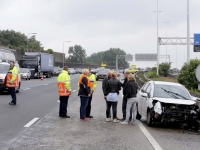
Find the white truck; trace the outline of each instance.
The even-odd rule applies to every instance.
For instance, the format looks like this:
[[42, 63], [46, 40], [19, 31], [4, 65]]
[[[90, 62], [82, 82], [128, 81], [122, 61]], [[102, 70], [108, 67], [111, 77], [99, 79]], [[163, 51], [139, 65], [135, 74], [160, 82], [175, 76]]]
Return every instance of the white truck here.
[[21, 79], [20, 70], [18, 62], [16, 62], [16, 60], [15, 56], [13, 52], [13, 50], [9, 49], [0, 48], [0, 91], [8, 91], [8, 88], [4, 85], [4, 81], [7, 73], [10, 67], [10, 61], [14, 61], [15, 63], [16, 68], [17, 67], [18, 71], [19, 75], [18, 73], [19, 83], [19, 87], [16, 87], [16, 92], [19, 92], [21, 84]]

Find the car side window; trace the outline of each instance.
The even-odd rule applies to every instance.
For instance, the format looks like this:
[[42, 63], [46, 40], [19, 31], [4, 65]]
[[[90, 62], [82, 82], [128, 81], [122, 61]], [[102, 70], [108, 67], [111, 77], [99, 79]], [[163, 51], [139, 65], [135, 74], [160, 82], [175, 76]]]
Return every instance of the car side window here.
[[148, 93], [151, 91], [152, 87], [152, 85], [150, 83], [146, 90], [147, 94]]
[[146, 93], [146, 90], [148, 86], [150, 83], [146, 83], [141, 90], [143, 93]]

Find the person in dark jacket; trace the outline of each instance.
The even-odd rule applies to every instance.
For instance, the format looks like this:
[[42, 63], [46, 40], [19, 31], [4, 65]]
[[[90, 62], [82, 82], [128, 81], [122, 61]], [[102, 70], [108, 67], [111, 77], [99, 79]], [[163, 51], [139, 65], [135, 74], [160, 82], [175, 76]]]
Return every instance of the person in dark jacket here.
[[[107, 76], [103, 79], [102, 84], [102, 89], [104, 96], [104, 98], [106, 102], [106, 109], [107, 111], [108, 104], [106, 98], [106, 97], [108, 94], [107, 82], [112, 78], [112, 72], [110, 71], [108, 71]], [[109, 116], [110, 116], [109, 119], [111, 116], [111, 112]]]
[[81, 104], [80, 109], [80, 119], [84, 120], [82, 121], [87, 121], [88, 119], [86, 117], [86, 108], [88, 104], [89, 97], [91, 96], [91, 92], [92, 92], [90, 85], [90, 81], [88, 77], [86, 77], [90, 74], [89, 73], [88, 69], [84, 69], [86, 70], [83, 70], [83, 73], [80, 78], [78, 83], [79, 87], [78, 97], [79, 96], [80, 96], [80, 100]]
[[[123, 118], [120, 120], [123, 121], [126, 119], [126, 109], [127, 101], [126, 92], [126, 88], [128, 81], [128, 75], [130, 74], [129, 71], [125, 71], [124, 74], [124, 83], [121, 83], [121, 85], [123, 88], [123, 95], [122, 108]], [[132, 117], [132, 113], [131, 114], [129, 119], [130, 121]], [[130, 111], [132, 112], [132, 109]]]
[[135, 124], [137, 112], [137, 108], [136, 106], [137, 102], [137, 98], [136, 98], [137, 96], [138, 86], [133, 75], [131, 74], [129, 74], [128, 77], [128, 82], [125, 88], [126, 92], [127, 101], [126, 112], [126, 117], [125, 121], [121, 122], [121, 124], [128, 124], [128, 122], [130, 115], [130, 110], [132, 106], [132, 110], [133, 116], [132, 114], [132, 119], [131, 123], [134, 124]]
[[119, 80], [115, 78], [117, 78], [117, 73], [115, 72], [112, 73], [112, 77], [107, 83], [108, 91], [108, 95], [106, 97], [107, 103], [106, 118], [107, 116], [106, 121], [111, 121], [110, 114], [110, 109], [112, 105], [113, 113], [113, 122], [119, 122], [118, 118], [117, 117], [117, 108], [118, 98], [119, 92], [121, 89], [121, 84]]

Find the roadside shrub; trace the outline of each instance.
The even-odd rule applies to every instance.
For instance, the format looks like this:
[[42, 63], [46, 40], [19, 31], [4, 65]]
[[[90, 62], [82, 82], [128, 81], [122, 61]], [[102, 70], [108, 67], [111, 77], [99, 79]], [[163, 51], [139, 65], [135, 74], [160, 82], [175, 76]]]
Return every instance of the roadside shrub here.
[[197, 89], [198, 87], [198, 83], [199, 83], [197, 79], [196, 78], [195, 71], [197, 67], [200, 63], [200, 60], [196, 59], [192, 59], [189, 64], [187, 63], [185, 63], [181, 70], [179, 75], [178, 78], [178, 82], [186, 86], [186, 88], [191, 89]]
[[148, 72], [147, 75], [147, 77], [152, 79], [153, 78], [158, 78], [159, 77], [156, 72]]
[[170, 63], [161, 63], [159, 66], [159, 75], [166, 77], [167, 77], [170, 69]]
[[153, 67], [152, 70], [152, 72], [157, 72], [157, 67]]

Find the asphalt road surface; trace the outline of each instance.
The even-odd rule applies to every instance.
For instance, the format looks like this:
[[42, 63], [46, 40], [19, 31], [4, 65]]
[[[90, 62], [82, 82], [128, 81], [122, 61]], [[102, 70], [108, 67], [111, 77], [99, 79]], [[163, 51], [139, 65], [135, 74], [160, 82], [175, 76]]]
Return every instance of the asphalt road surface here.
[[[0, 96], [0, 150], [4, 149], [8, 149], [8, 148], [16, 139], [18, 137], [27, 129], [25, 125], [35, 118], [41, 118], [58, 105], [58, 99], [59, 99], [57, 91], [56, 82], [57, 77], [52, 77], [54, 78], [46, 78], [42, 81], [38, 79], [27, 80], [22, 80], [22, 84], [21, 89], [19, 93], [17, 93], [17, 105], [15, 106], [11, 106], [8, 104], [11, 100], [11, 96], [7, 93], [1, 93]], [[77, 88], [77, 82], [80, 75], [71, 75], [71, 87], [73, 92], [74, 90], [74, 95], [71, 96], [70, 99], [73, 99], [75, 95], [75, 91]]]
[[[10, 99], [10, 95], [0, 95], [0, 150], [7, 149], [11, 146], [14, 141], [16, 141], [12, 149], [26, 149], [27, 147], [23, 147], [25, 143], [31, 149], [32, 144], [39, 143], [43, 145], [34, 145], [42, 150], [42, 146], [48, 147], [51, 149], [56, 149], [56, 146], [60, 146], [64, 149], [69, 146], [79, 149], [84, 146], [88, 149], [129, 149], [153, 149], [160, 150], [164, 149], [171, 150], [171, 149], [178, 150], [195, 150], [200, 149], [200, 142], [199, 133], [182, 129], [178, 126], [172, 124], [168, 125], [160, 125], [153, 127], [148, 127], [145, 120], [137, 121], [136, 125], [131, 125], [109, 124], [105, 122], [105, 102], [101, 101], [103, 96], [101, 89], [101, 80], [97, 82], [97, 91], [95, 92], [96, 102], [94, 98], [92, 109], [92, 114], [95, 118], [91, 120], [89, 124], [80, 123], [78, 118], [78, 111], [73, 111], [79, 109], [80, 103], [75, 91], [77, 87], [77, 82], [80, 75], [71, 75], [71, 81], [72, 91], [74, 91], [70, 97], [70, 101], [69, 111], [72, 118], [68, 120], [62, 119], [61, 121], [58, 115], [58, 99], [56, 83], [56, 78], [46, 79], [42, 81], [36, 79], [29, 81], [23, 81], [22, 88], [19, 94], [17, 94], [18, 102], [17, 106], [9, 106]], [[39, 121], [35, 125], [29, 124], [32, 128], [29, 130], [24, 126], [35, 118], [39, 118]], [[122, 117], [121, 108], [121, 94], [118, 105], [118, 117]], [[40, 133], [39, 127], [45, 128], [49, 129], [44, 132]], [[80, 133], [86, 135], [87, 135], [87, 140], [80, 137]], [[60, 136], [64, 138], [67, 141], [61, 144]], [[58, 127], [63, 127], [69, 130], [62, 130]], [[97, 145], [93, 144], [98, 141], [102, 141]], [[77, 145], [73, 145], [75, 141]], [[83, 130], [87, 130], [84, 133]], [[32, 142], [27, 144], [26, 142]]]

